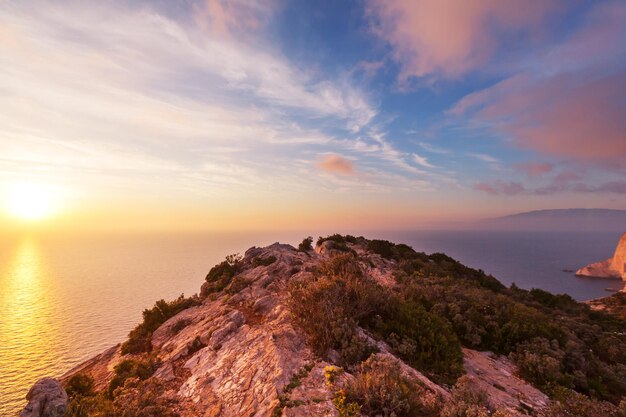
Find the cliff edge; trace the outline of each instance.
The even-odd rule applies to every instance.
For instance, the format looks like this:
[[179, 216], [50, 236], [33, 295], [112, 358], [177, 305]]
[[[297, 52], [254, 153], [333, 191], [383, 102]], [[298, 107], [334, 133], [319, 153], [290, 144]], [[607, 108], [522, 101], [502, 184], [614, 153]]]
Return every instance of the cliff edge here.
[[576, 273], [576, 275], [580, 276], [604, 278], [614, 278], [626, 281], [626, 232], [621, 237], [618, 243], [612, 258], [591, 264], [580, 269]]
[[[425, 255], [402, 244], [335, 235], [319, 240], [314, 249], [307, 238], [298, 249], [281, 243], [247, 250], [244, 256], [231, 256], [210, 270], [198, 296], [159, 302], [143, 313], [144, 321], [131, 332], [128, 340], [81, 364], [59, 378], [69, 397], [66, 416], [189, 417], [408, 416], [432, 417], [465, 415], [509, 417], [561, 415], [549, 414], [554, 407], [582, 402], [597, 415], [617, 416], [615, 404], [626, 390], [621, 369], [594, 358], [589, 347], [567, 339], [551, 320], [561, 320], [564, 314], [586, 315], [590, 309], [569, 298], [505, 287], [493, 277], [466, 267], [443, 254]], [[598, 374], [605, 382], [601, 399], [590, 399], [565, 387], [562, 398], [544, 393], [543, 387], [558, 386], [558, 381], [573, 381], [573, 371], [583, 387]], [[599, 363], [598, 368], [559, 370], [559, 361], [568, 362], [569, 356], [582, 354]], [[42, 409], [35, 395], [21, 416], [36, 416], [29, 411]], [[591, 333], [579, 316], [572, 335]], [[557, 314], [547, 306], [556, 303], [565, 307]], [[560, 353], [560, 344], [567, 345], [568, 353]], [[612, 361], [621, 361], [618, 351]]]

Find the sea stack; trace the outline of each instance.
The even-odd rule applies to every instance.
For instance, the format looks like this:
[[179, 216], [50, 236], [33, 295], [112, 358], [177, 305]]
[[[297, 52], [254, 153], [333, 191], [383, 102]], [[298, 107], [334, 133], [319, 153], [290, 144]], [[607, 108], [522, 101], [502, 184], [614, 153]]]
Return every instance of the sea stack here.
[[594, 263], [580, 269], [576, 273], [576, 275], [581, 276], [605, 278], [616, 278], [626, 281], [626, 232], [620, 238], [613, 257], [606, 260]]

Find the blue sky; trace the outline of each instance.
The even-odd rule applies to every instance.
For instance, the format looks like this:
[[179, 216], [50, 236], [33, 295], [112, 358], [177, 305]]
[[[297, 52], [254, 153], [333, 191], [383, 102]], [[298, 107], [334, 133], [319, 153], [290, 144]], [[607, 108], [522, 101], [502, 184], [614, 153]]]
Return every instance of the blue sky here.
[[318, 227], [417, 227], [424, 224], [480, 218], [540, 208], [591, 207], [626, 208], [626, 3], [622, 1], [527, 1], [469, 0], [311, 1], [259, 0], [47, 2], [33, 0], [0, 4], [0, 185], [9, 188], [18, 183], [42, 183], [63, 197], [66, 223], [168, 224], [172, 227], [300, 227], [302, 214]]

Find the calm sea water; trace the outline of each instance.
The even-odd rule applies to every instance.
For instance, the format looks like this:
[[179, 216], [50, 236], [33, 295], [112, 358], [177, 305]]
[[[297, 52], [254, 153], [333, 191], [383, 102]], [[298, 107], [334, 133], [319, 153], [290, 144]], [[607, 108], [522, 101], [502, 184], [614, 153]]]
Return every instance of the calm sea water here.
[[[150, 306], [159, 298], [171, 299], [182, 293], [189, 295], [197, 292], [204, 277], [210, 268], [230, 253], [243, 252], [252, 245], [265, 245], [277, 241], [295, 244], [304, 237], [304, 233], [223, 233], [219, 234], [187, 234], [127, 236], [116, 235], [81, 237], [20, 236], [0, 240], [0, 416], [15, 415], [25, 403], [23, 399], [29, 387], [41, 376], [58, 376], [80, 362], [125, 339], [128, 332], [141, 318], [142, 309]], [[613, 233], [430, 232], [374, 232], [365, 235], [406, 243], [423, 252], [445, 252], [466, 264], [489, 272], [506, 284], [514, 283], [524, 288], [538, 287], [554, 292], [567, 293], [580, 300], [608, 295], [604, 288], [618, 286], [620, 282], [577, 278], [561, 269], [576, 269], [588, 263], [609, 257], [620, 235], [619, 231]]]

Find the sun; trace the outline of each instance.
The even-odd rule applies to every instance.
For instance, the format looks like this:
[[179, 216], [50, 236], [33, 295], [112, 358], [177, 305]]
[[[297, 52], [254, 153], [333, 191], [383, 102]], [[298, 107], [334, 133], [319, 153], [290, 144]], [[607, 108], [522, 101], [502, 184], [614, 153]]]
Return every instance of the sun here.
[[58, 192], [52, 187], [48, 185], [40, 183], [21, 183], [9, 185], [6, 190], [5, 203], [7, 212], [13, 217], [25, 221], [37, 221], [46, 219], [52, 216], [59, 210], [60, 202], [60, 197]]

